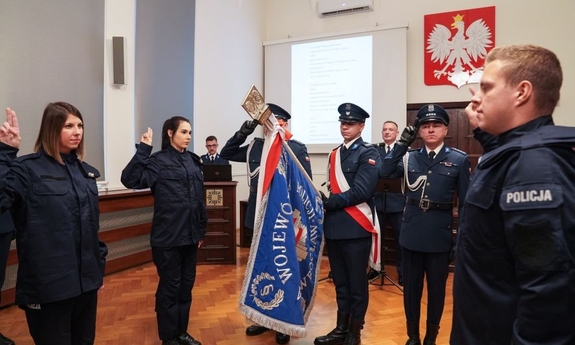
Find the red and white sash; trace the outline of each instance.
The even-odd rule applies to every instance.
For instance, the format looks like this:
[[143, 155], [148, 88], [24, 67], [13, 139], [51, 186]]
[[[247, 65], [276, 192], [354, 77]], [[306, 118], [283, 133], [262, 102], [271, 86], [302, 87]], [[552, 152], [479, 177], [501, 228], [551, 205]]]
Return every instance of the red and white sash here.
[[[374, 214], [367, 203], [364, 202], [360, 204], [349, 206], [344, 209], [353, 219], [367, 231], [372, 233], [372, 242], [370, 254], [370, 265], [374, 270], [381, 271], [380, 242], [380, 228], [377, 213]], [[329, 160], [328, 183], [333, 194], [339, 194], [351, 189], [345, 177], [341, 167], [340, 148], [334, 150], [330, 153]]]

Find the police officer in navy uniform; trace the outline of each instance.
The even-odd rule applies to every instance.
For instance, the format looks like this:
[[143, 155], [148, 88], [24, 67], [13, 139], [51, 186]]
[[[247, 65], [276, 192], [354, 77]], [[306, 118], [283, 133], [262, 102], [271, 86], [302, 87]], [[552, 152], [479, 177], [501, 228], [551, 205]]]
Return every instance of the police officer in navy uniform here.
[[[406, 315], [408, 340], [406, 345], [420, 345], [419, 327], [421, 302], [425, 276], [427, 280], [428, 300], [426, 331], [423, 345], [435, 345], [444, 306], [446, 282], [448, 276], [450, 256], [453, 245], [453, 199], [456, 194], [462, 204], [468, 189], [470, 173], [470, 163], [466, 154], [460, 150], [446, 146], [443, 142], [448, 130], [449, 116], [440, 105], [430, 104], [424, 106], [418, 111], [415, 125], [407, 127], [402, 133], [395, 151], [385, 158], [382, 167], [382, 176], [389, 178], [404, 176], [406, 185], [406, 203], [400, 237], [400, 243], [403, 248], [404, 280], [404, 307]], [[408, 147], [415, 139], [418, 131], [425, 144], [424, 148], [411, 150], [406, 154]]]
[[206, 142], [205, 146], [208, 151], [209, 152], [201, 157], [202, 161], [204, 165], [230, 165], [229, 161], [223, 158], [217, 153], [217, 149], [219, 145], [216, 136], [211, 135], [206, 138], [205, 142]]
[[575, 345], [575, 193], [575, 128], [555, 126], [552, 115], [559, 100], [563, 76], [560, 62], [554, 53], [544, 48], [531, 45], [514, 45], [495, 48], [488, 54], [480, 88], [473, 96], [466, 112], [470, 118], [476, 118], [479, 129], [495, 136], [496, 147], [482, 156], [474, 172], [469, 190], [460, 216], [454, 278], [454, 299], [453, 322], [450, 343], [455, 345], [515, 344], [545, 345]]
[[[386, 224], [390, 224], [394, 233], [396, 268], [398, 275], [398, 284], [403, 286], [403, 274], [401, 248], [399, 242], [403, 211], [405, 204], [405, 194], [394, 192], [376, 192], [374, 195], [375, 205], [380, 225], [381, 233], [383, 238], [384, 229]], [[399, 134], [397, 122], [392, 121], [385, 121], [382, 127], [382, 136], [383, 142], [374, 145], [377, 149], [380, 155], [382, 161], [387, 155], [392, 153], [396, 145], [396, 141]], [[368, 280], [372, 281], [378, 277], [381, 273], [372, 268], [368, 274]], [[382, 262], [385, 251], [383, 239], [381, 244]]]
[[[223, 158], [231, 161], [248, 163], [248, 169], [250, 190], [246, 212], [244, 225], [247, 231], [253, 231], [255, 218], [256, 196], [264, 138], [256, 138], [248, 145], [241, 146], [245, 141], [248, 136], [252, 134], [259, 123], [255, 120], [246, 120], [238, 131], [227, 142], [220, 153]], [[308, 175], [312, 177], [311, 165], [306, 146], [302, 143], [296, 140], [290, 139], [287, 143]], [[271, 103], [267, 103], [269, 108], [276, 118], [280, 126], [287, 128], [288, 121], [292, 117], [286, 110], [275, 104]], [[245, 333], [249, 336], [253, 336], [261, 334], [270, 329], [257, 325], [248, 326]], [[285, 344], [289, 342], [290, 336], [276, 331], [276, 342], [279, 344]]]
[[[6, 268], [7, 260], [10, 248], [11, 242], [14, 236], [14, 232], [15, 228], [9, 211], [0, 214], [0, 288], [2, 287], [5, 279]], [[0, 345], [14, 345], [14, 342], [0, 333]], [[1, 299], [1, 290], [0, 292], [0, 301]]]
[[142, 134], [140, 143], [137, 145], [136, 152], [121, 174], [121, 183], [128, 188], [141, 189], [150, 188], [154, 199], [154, 209], [150, 241], [152, 252], [152, 258], [158, 274], [159, 280], [155, 296], [155, 306], [158, 335], [164, 345], [202, 345], [188, 333], [189, 317], [193, 298], [192, 291], [195, 284], [198, 252], [205, 235], [208, 220], [204, 195], [204, 184], [200, 157], [192, 152], [188, 151], [188, 146], [191, 141], [192, 129], [189, 119], [179, 116], [175, 116], [165, 120], [162, 130], [161, 150], [152, 153], [152, 143], [153, 131], [149, 127], [147, 132]]
[[104, 277], [107, 247], [99, 238], [99, 207], [96, 179], [100, 176], [98, 170], [83, 161], [84, 147], [84, 122], [80, 111], [74, 106], [65, 102], [54, 102], [47, 105], [43, 113], [34, 152], [20, 157], [16, 157], [21, 141], [20, 130], [15, 112], [6, 108], [6, 120], [0, 130], [0, 213], [10, 210], [15, 225], [18, 262], [15, 303], [25, 312], [29, 330], [35, 344], [75, 344], [84, 345], [93, 344], [95, 339], [98, 294], [104, 289]]
[[331, 272], [336, 294], [337, 314], [336, 327], [326, 335], [315, 338], [314, 345], [330, 345], [339, 344], [356, 345], [361, 343], [360, 332], [363, 327], [369, 299], [369, 290], [366, 271], [368, 266], [373, 234], [359, 223], [359, 218], [352, 216], [353, 212], [359, 211], [361, 207], [370, 211], [364, 214], [374, 230], [375, 223], [373, 195], [378, 179], [380, 157], [374, 146], [363, 141], [361, 134], [369, 114], [359, 106], [351, 103], [344, 103], [338, 107], [341, 134], [345, 142], [330, 153], [328, 173], [330, 196], [324, 198], [324, 207], [326, 211], [324, 221], [324, 234], [326, 241]]

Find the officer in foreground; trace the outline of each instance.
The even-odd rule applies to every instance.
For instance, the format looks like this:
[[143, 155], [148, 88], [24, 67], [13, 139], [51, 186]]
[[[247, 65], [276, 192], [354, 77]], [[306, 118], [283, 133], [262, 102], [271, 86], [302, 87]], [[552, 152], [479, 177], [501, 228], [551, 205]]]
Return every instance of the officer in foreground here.
[[[381, 176], [385, 178], [396, 178], [404, 175], [406, 186], [406, 204], [400, 236], [400, 243], [403, 249], [404, 295], [404, 307], [406, 316], [408, 341], [405, 345], [420, 345], [419, 328], [423, 287], [426, 278], [428, 295], [426, 331], [423, 345], [434, 345], [438, 334], [440, 322], [444, 307], [446, 283], [449, 272], [450, 255], [453, 247], [453, 201], [455, 195], [462, 203], [467, 192], [470, 174], [470, 163], [466, 153], [443, 144], [448, 131], [449, 116], [441, 106], [434, 104], [424, 105], [418, 112], [415, 125], [405, 128], [393, 153], [385, 157]], [[410, 144], [415, 140], [418, 132], [426, 145], [422, 148], [411, 150], [405, 154]]]
[[473, 96], [466, 112], [471, 119], [476, 119], [480, 129], [495, 136], [498, 147], [482, 156], [478, 165], [460, 216], [457, 253], [454, 278], [454, 300], [453, 323], [450, 343], [455, 345], [514, 344], [549, 344], [560, 345], [575, 344], [575, 219], [573, 211], [575, 207], [575, 128], [555, 126], [552, 115], [559, 100], [563, 76], [560, 62], [554, 53], [544, 48], [531, 45], [512, 45], [493, 49], [488, 55], [479, 90]]

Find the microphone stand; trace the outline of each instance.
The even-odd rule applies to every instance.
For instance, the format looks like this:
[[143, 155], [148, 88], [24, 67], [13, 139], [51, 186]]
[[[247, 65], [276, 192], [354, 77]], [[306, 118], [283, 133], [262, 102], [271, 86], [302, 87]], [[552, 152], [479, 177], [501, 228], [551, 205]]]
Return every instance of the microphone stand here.
[[[383, 222], [379, 223], [384, 225], [381, 229], [381, 237], [380, 241], [381, 247], [381, 268], [377, 276], [369, 281], [370, 284], [373, 284], [376, 280], [380, 279], [379, 286], [388, 285], [393, 285], [397, 288], [403, 293], [403, 288], [396, 282], [386, 273], [385, 266], [385, 253], [387, 248], [384, 243], [385, 243], [384, 234], [386, 221], [387, 207], [387, 195], [390, 191], [390, 184], [397, 183], [395, 180], [399, 181], [399, 190], [401, 190], [400, 183], [401, 179], [390, 180], [386, 179], [380, 179], [378, 185], [376, 189], [382, 192], [383, 196], [383, 208], [382, 212], [384, 216]], [[384, 279], [388, 280], [392, 284], [385, 284]]]

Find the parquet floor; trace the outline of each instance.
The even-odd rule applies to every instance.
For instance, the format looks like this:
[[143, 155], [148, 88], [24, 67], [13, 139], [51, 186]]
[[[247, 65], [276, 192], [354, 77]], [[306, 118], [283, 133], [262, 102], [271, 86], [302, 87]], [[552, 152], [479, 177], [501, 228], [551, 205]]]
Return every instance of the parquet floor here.
[[[258, 336], [248, 338], [245, 334], [245, 327], [249, 324], [238, 309], [238, 300], [248, 254], [248, 248], [238, 248], [238, 264], [234, 266], [230, 265], [198, 266], [198, 277], [194, 288], [189, 333], [205, 345], [275, 344], [275, 332], [267, 332]], [[159, 345], [156, 326], [154, 307], [154, 295], [158, 279], [154, 265], [150, 263], [105, 277], [105, 291], [100, 297], [98, 311], [96, 345], [123, 345], [128, 344], [151, 345]], [[404, 345], [406, 341], [402, 294], [396, 287], [387, 282], [385, 285], [374, 284], [370, 285], [370, 302], [362, 337], [362, 345]], [[319, 283], [314, 308], [308, 321], [308, 335], [304, 338], [292, 338], [290, 345], [313, 344], [314, 338], [331, 330], [335, 326], [336, 310], [333, 285], [329, 279]], [[29, 345], [33, 344], [28, 332], [24, 314], [19, 308], [13, 306], [0, 311], [0, 332], [14, 340], [17, 345]], [[446, 304], [437, 345], [447, 344], [451, 327], [452, 303], [452, 275], [448, 280]], [[326, 277], [329, 270], [328, 259], [324, 257], [321, 268], [322, 277]], [[426, 308], [426, 294], [423, 299], [421, 332], [423, 336]], [[396, 278], [394, 267], [387, 267], [388, 274], [394, 279]]]

